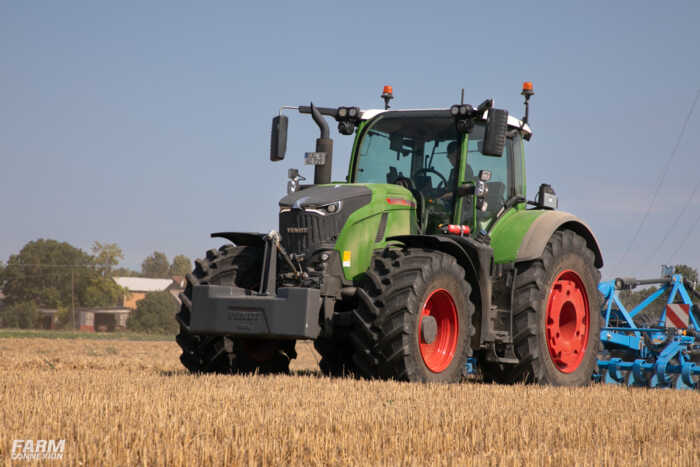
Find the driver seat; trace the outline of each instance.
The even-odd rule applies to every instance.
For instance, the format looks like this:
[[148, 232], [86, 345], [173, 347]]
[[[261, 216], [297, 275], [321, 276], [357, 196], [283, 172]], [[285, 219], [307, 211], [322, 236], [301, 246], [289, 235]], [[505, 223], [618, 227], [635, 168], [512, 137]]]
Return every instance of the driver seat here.
[[414, 183], [417, 190], [421, 191], [425, 189], [432, 189], [432, 180], [430, 176], [424, 175], [413, 176]]

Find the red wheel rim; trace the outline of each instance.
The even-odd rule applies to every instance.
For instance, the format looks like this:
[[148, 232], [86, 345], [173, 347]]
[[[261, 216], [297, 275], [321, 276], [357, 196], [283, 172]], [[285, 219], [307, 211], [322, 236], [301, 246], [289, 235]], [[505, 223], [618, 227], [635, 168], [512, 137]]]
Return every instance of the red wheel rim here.
[[[449, 292], [444, 289], [436, 289], [428, 297], [422, 309], [418, 325], [418, 335], [420, 352], [426, 366], [433, 372], [438, 373], [444, 371], [452, 362], [456, 349], [459, 330], [459, 325], [456, 305]], [[434, 340], [430, 343], [425, 342], [421, 332], [423, 321], [425, 316], [431, 316], [435, 319], [437, 326], [437, 334]]]
[[552, 360], [556, 368], [563, 373], [572, 373], [578, 368], [582, 361], [586, 350], [590, 326], [590, 309], [585, 286], [577, 273], [571, 270], [565, 270], [555, 279], [550, 290], [546, 312], [546, 335], [549, 352]]

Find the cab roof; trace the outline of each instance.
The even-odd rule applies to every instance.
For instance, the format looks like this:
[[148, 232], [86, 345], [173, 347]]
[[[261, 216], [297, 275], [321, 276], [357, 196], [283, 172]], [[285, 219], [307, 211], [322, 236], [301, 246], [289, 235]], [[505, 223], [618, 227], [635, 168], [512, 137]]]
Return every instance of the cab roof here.
[[[427, 109], [390, 109], [386, 110], [380, 109], [362, 109], [360, 116], [362, 120], [369, 120], [381, 114], [390, 112], [415, 113], [420, 113], [440, 111], [444, 111], [449, 113], [449, 109], [433, 108], [429, 108]], [[528, 124], [524, 124], [520, 119], [516, 118], [509, 114], [508, 119], [508, 126], [513, 128], [520, 129], [529, 136], [532, 136], [532, 131]], [[483, 119], [485, 120], [488, 115], [488, 110], [484, 114]]]

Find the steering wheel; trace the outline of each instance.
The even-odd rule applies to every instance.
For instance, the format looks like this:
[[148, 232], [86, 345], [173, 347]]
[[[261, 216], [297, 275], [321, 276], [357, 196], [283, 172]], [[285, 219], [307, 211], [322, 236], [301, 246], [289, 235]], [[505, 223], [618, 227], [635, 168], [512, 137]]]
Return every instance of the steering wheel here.
[[413, 175], [413, 177], [415, 177], [423, 173], [433, 173], [437, 175], [441, 180], [440, 182], [435, 189], [438, 190], [440, 189], [442, 183], [442, 189], [446, 189], [446, 188], [448, 184], [447, 179], [439, 172], [432, 168], [423, 168], [416, 170]]

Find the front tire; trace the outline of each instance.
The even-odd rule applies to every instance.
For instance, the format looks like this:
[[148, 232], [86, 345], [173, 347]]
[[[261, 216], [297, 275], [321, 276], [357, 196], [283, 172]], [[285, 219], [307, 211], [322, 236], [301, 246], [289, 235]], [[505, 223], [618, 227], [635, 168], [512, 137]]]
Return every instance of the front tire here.
[[346, 338], [336, 336], [329, 338], [320, 337], [314, 341], [314, 347], [321, 357], [319, 367], [323, 375], [334, 377], [344, 377], [353, 375], [357, 373], [354, 365], [352, 361], [352, 347]]
[[467, 359], [471, 354], [472, 318], [474, 306], [470, 299], [471, 288], [465, 277], [465, 270], [458, 265], [454, 257], [438, 251], [412, 248], [400, 249], [386, 249], [375, 256], [358, 293], [365, 295], [355, 313], [356, 325], [351, 337], [354, 348], [353, 361], [360, 375], [366, 377], [418, 382], [458, 382], [464, 377]]
[[206, 336], [193, 334], [189, 330], [190, 318], [192, 310], [192, 286], [208, 284], [227, 285], [250, 290], [257, 289], [261, 272], [262, 251], [258, 248], [243, 246], [224, 245], [218, 250], [208, 250], [205, 259], [196, 261], [194, 271], [186, 276], [187, 282], [185, 292], [180, 295], [182, 306], [176, 318], [180, 325], [180, 331], [175, 340], [182, 349], [180, 360], [189, 371], [199, 373], [288, 373], [290, 360], [296, 358], [295, 341], [284, 341], [257, 339], [242, 339], [224, 336]]

